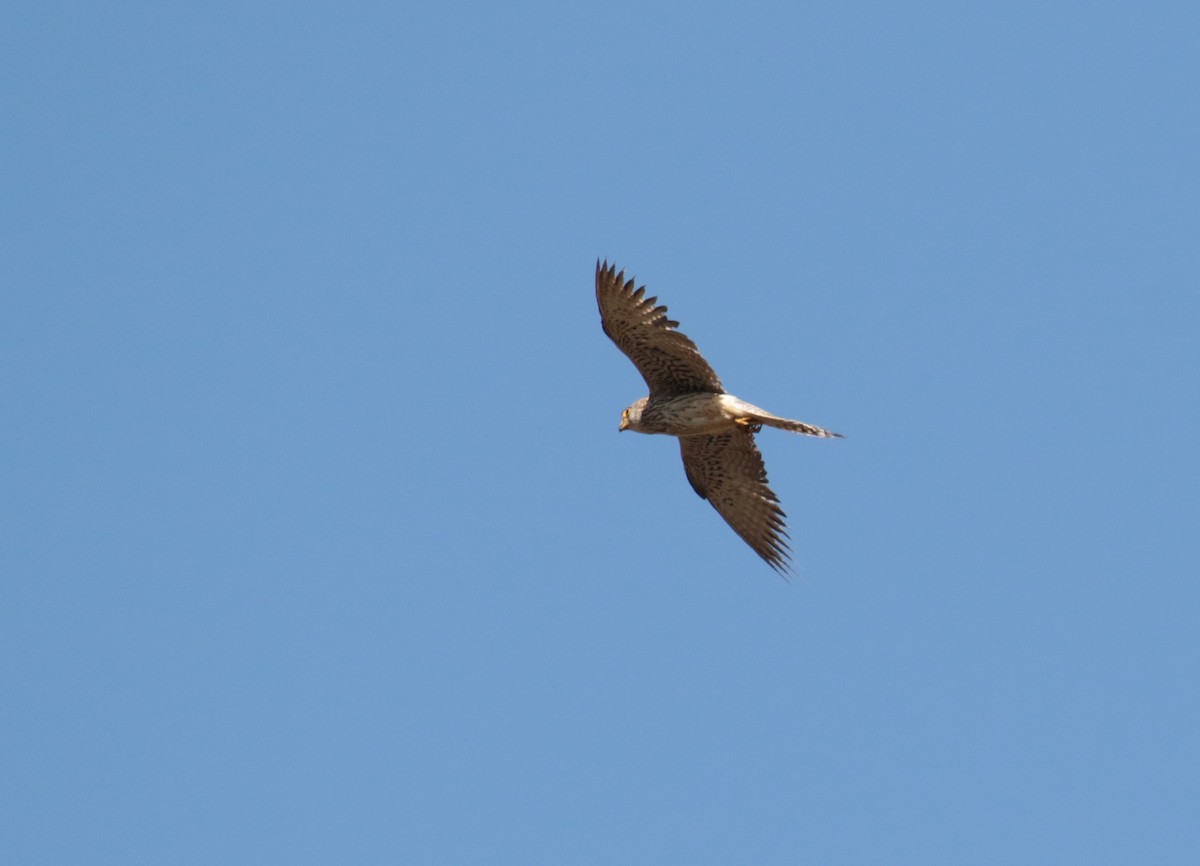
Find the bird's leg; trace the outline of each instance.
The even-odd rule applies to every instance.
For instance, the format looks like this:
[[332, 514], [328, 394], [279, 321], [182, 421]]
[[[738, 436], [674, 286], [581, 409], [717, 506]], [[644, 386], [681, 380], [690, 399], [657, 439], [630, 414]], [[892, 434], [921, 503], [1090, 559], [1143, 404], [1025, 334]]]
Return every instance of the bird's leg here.
[[757, 422], [753, 419], [748, 417], [739, 417], [734, 419], [735, 423], [743, 427], [745, 427], [752, 433], [758, 433], [761, 429], [761, 423]]

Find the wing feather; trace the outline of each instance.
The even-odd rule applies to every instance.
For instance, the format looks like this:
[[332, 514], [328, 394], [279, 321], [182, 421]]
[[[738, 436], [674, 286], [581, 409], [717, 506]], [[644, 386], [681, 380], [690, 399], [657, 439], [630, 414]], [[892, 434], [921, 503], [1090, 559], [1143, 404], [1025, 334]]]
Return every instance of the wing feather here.
[[723, 388], [718, 377], [690, 339], [677, 329], [678, 323], [668, 318], [666, 306], [658, 305], [656, 297], [645, 298], [645, 286], [634, 289], [634, 280], [625, 281], [623, 271], [617, 273], [616, 266], [598, 261], [596, 269], [596, 294], [603, 330], [624, 354], [630, 358], [645, 380], [652, 396], [692, 392], [723, 393]]
[[769, 488], [765, 464], [750, 430], [738, 429], [717, 435], [680, 437], [681, 454], [688, 479], [696, 493], [708, 501], [743, 540], [778, 573], [786, 575], [790, 558], [784, 514], [774, 492]]

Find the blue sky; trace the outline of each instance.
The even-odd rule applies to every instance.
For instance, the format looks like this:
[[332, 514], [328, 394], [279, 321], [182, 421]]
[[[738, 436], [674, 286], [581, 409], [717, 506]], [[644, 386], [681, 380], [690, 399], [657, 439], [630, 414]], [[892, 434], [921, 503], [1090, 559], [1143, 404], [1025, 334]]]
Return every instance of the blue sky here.
[[[337, 4], [15, 3], [5, 15], [0, 60], [1, 507], [0, 859], [7, 863], [1024, 864], [1196, 863], [1200, 768], [1198, 488], [1200, 17], [1191, 3]], [[765, 430], [759, 441], [791, 526], [797, 575], [781, 581], [688, 488], [673, 441], [616, 432], [620, 409], [645, 392], [635, 370], [601, 334], [591, 286], [597, 257], [614, 260], [661, 297], [738, 396], [849, 436], [825, 442]]]

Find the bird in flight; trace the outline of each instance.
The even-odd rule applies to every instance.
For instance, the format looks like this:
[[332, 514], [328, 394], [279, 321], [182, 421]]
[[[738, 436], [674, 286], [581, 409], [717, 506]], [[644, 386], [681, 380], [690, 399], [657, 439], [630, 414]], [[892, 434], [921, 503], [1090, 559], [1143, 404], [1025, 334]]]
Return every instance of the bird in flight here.
[[786, 575], [790, 558], [784, 513], [768, 483], [765, 464], [753, 438], [764, 425], [811, 436], [842, 438], [840, 434], [806, 423], [780, 417], [727, 393], [712, 368], [689, 338], [676, 329], [679, 323], [668, 318], [666, 306], [657, 305], [657, 297], [645, 297], [645, 286], [637, 287], [612, 265], [596, 261], [596, 296], [604, 332], [639, 370], [650, 391], [623, 411], [618, 429], [678, 437], [686, 476], [697, 494], [708, 501], [740, 537], [779, 574]]

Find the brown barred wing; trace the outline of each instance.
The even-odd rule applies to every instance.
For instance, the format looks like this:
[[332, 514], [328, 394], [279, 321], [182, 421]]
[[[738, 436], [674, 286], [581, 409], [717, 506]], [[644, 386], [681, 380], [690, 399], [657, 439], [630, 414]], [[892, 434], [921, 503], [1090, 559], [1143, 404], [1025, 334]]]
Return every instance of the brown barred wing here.
[[790, 549], [786, 542], [785, 514], [780, 507], [778, 499], [769, 486], [764, 462], [749, 429], [739, 429], [718, 435], [680, 437], [681, 453], [688, 480], [697, 493], [709, 502], [741, 538], [773, 568], [783, 576], [789, 571]]
[[679, 323], [668, 318], [666, 306], [658, 305], [656, 297], [645, 297], [645, 287], [634, 288], [634, 280], [625, 280], [623, 271], [617, 273], [616, 266], [598, 262], [596, 269], [596, 296], [604, 331], [624, 354], [630, 358], [645, 380], [652, 396], [692, 392], [724, 393], [721, 382], [693, 342], [676, 328]]

